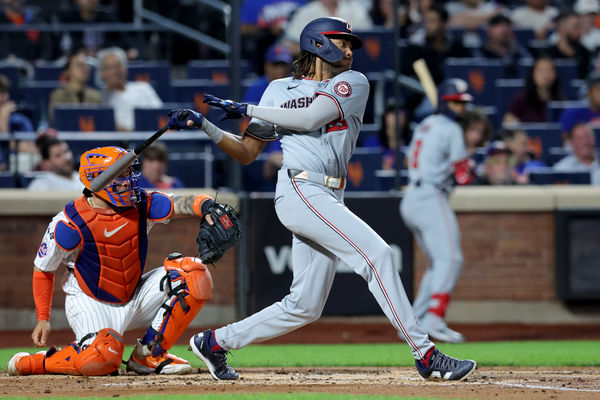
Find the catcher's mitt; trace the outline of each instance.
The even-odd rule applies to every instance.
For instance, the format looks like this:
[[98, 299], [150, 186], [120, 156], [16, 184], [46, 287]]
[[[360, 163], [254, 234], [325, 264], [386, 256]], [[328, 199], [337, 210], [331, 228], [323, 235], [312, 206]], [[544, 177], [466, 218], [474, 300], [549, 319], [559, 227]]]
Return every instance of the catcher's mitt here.
[[[216, 262], [223, 256], [225, 251], [236, 244], [240, 238], [240, 226], [239, 221], [234, 209], [230, 206], [211, 201], [207, 205], [203, 204], [202, 211], [204, 216], [200, 225], [200, 231], [196, 239], [200, 259], [203, 264], [211, 264]], [[205, 217], [210, 214], [214, 225], [209, 224]]]

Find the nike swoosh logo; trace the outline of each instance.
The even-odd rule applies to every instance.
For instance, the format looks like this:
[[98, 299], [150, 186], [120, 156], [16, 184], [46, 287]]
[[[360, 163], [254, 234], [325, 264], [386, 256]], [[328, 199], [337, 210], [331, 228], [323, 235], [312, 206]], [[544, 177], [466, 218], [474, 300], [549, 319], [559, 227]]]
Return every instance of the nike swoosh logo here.
[[120, 354], [120, 353], [114, 350], [110, 347], [108, 347], [108, 351], [109, 351], [115, 354]]
[[106, 227], [104, 230], [104, 236], [108, 238], [112, 236], [127, 225], [129, 223], [127, 222], [122, 225], [118, 227], [111, 231], [108, 231]]
[[297, 85], [293, 86], [287, 86], [287, 90], [290, 90], [298, 87], [300, 85]]

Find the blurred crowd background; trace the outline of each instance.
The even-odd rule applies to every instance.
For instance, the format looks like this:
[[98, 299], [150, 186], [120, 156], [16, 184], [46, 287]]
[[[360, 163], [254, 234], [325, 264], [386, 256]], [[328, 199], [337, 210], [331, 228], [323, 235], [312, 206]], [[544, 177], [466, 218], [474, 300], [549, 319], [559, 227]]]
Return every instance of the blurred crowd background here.
[[[384, 0], [181, 0], [177, 1], [105, 0], [0, 0], [0, 188], [28, 187], [33, 190], [53, 190], [81, 188], [75, 171], [81, 152], [109, 143], [131, 148], [165, 123], [170, 108], [193, 107], [229, 130], [242, 133], [246, 122], [220, 123], [218, 113], [201, 103], [204, 92], [257, 104], [269, 81], [290, 75], [302, 26], [318, 16], [337, 16], [348, 20], [366, 45], [354, 54], [354, 69], [364, 73], [372, 85], [357, 150], [349, 166], [348, 190], [388, 190], [406, 183], [405, 152], [416, 124], [435, 110], [422, 94], [397, 81], [398, 76], [416, 78], [411, 63], [423, 57], [437, 85], [446, 78], [457, 77], [466, 79], [476, 100], [462, 122], [466, 144], [478, 174], [477, 185], [570, 184], [600, 184], [600, 165], [597, 152], [600, 141], [600, 0], [455, 1], [409, 0]], [[269, 145], [259, 159], [232, 178], [231, 165], [219, 149], [201, 134], [168, 134], [142, 158], [145, 187], [227, 187], [249, 191], [274, 191], [276, 170], [282, 162], [278, 141]], [[232, 57], [225, 46], [240, 46], [240, 60]], [[240, 85], [233, 80], [232, 70], [240, 73]]]

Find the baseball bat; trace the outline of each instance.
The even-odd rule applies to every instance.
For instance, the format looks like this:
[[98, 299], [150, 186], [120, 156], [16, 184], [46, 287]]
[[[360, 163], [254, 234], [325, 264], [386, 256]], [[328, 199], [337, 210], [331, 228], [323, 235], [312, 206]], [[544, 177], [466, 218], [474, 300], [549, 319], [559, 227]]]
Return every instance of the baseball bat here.
[[413, 64], [413, 68], [424, 90], [427, 97], [435, 109], [437, 107], [437, 89], [435, 84], [432, 78], [429, 70], [424, 60], [422, 59], [417, 59]]
[[[90, 189], [93, 193], [99, 191], [110, 183], [135, 161], [148, 146], [149, 146], [168, 130], [168, 125], [165, 125], [157, 131], [143, 143], [137, 146], [134, 150], [127, 153], [108, 168], [92, 181], [90, 185]], [[177, 117], [180, 121], [184, 121], [188, 116], [188, 111], [182, 110], [178, 113]]]

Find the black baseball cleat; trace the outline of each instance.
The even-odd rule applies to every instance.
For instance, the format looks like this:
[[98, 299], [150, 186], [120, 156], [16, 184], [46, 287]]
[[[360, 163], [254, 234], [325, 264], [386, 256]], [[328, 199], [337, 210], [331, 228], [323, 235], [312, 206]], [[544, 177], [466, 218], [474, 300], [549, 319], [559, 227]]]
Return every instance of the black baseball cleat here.
[[201, 359], [208, 368], [212, 376], [217, 380], [236, 380], [239, 376], [236, 371], [227, 364], [226, 350], [222, 349], [214, 352], [210, 347], [208, 342], [211, 335], [212, 335], [212, 331], [209, 329], [200, 334], [194, 335], [190, 340], [190, 348], [197, 357]]
[[451, 357], [434, 348], [429, 351], [424, 359], [415, 361], [416, 367], [420, 375], [425, 379], [456, 380], [462, 380], [466, 378], [476, 369], [477, 365], [475, 361], [471, 360], [462, 360]]

